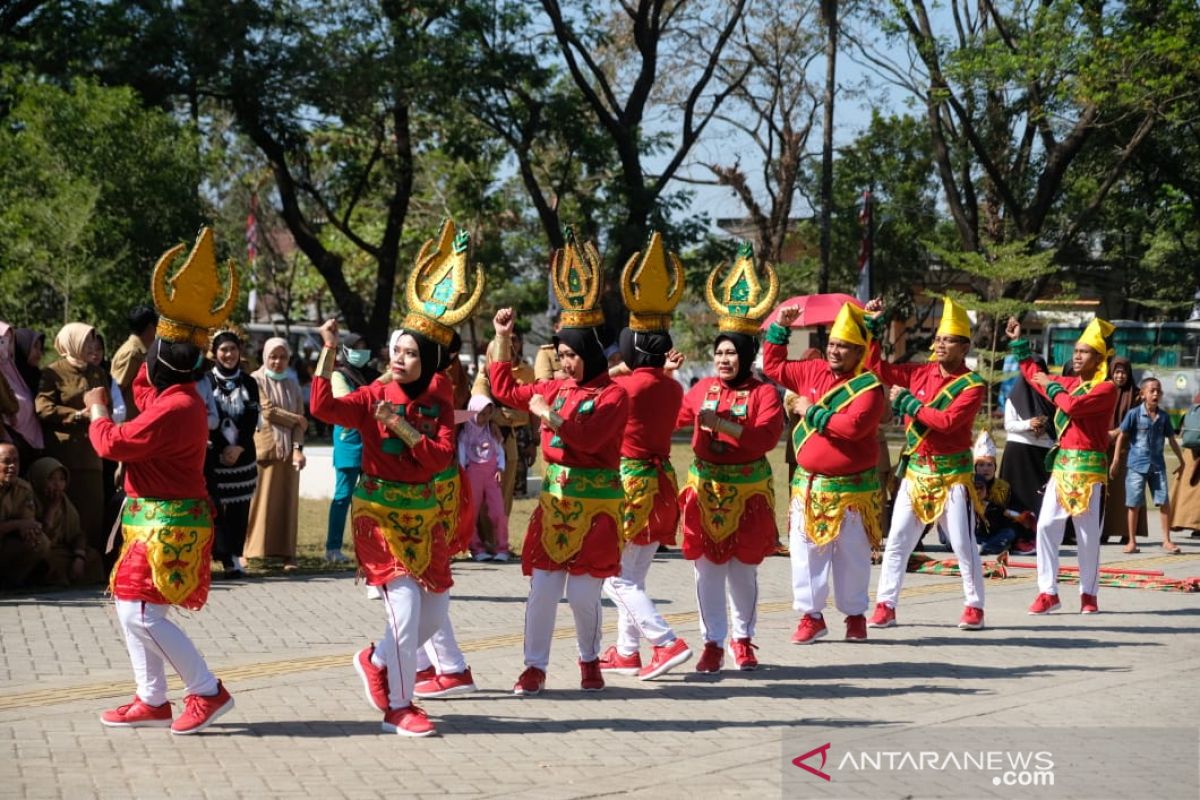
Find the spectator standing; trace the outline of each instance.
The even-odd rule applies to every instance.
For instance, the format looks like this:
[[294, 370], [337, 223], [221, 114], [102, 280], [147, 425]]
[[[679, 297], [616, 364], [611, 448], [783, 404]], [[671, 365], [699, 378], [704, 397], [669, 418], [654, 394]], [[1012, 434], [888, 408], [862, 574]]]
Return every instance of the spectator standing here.
[[[1129, 442], [1124, 482], [1125, 486], [1124, 499], [1127, 512], [1126, 518], [1128, 539], [1124, 552], [1137, 553], [1136, 536], [1139, 509], [1145, 509], [1145, 490], [1150, 488], [1152, 500], [1160, 509], [1163, 538], [1162, 550], [1170, 554], [1178, 554], [1182, 551], [1170, 539], [1170, 508], [1165, 460], [1163, 455], [1164, 441], [1169, 442], [1181, 464], [1176, 474], [1181, 474], [1183, 456], [1166, 412], [1159, 407], [1163, 392], [1159, 380], [1151, 377], [1143, 380], [1141, 386], [1142, 403], [1129, 410], [1119, 426], [1114, 448], [1119, 455], [1125, 442]], [[1120, 462], [1113, 462], [1110, 483], [1116, 483], [1120, 472]]]
[[[1110, 434], [1111, 442], [1108, 449], [1108, 462], [1111, 468], [1125, 462], [1130, 440], [1127, 436], [1118, 448], [1119, 428], [1129, 411], [1137, 405], [1140, 399], [1134, 382], [1131, 361], [1122, 357], [1113, 357], [1109, 370], [1109, 379], [1118, 389], [1118, 398], [1112, 420]], [[1109, 482], [1105, 497], [1104, 525], [1101, 537], [1101, 544], [1111, 538], [1121, 541], [1126, 537], [1127, 531], [1125, 485], [1124, 474], [1113, 472], [1115, 479]], [[1144, 502], [1138, 505], [1136, 528], [1136, 536], [1148, 536], [1146, 511]], [[1131, 542], [1130, 547], [1136, 547], [1136, 537]]]
[[72, 479], [68, 488], [68, 495], [78, 511], [88, 545], [103, 553], [105, 547], [104, 514], [106, 501], [102, 462], [88, 438], [89, 418], [83, 399], [85, 391], [95, 388], [108, 388], [111, 379], [98, 364], [100, 344], [93, 326], [75, 321], [62, 327], [53, 344], [61, 357], [43, 371], [35, 405], [46, 436], [46, 454], [57, 459], [70, 471]]
[[489, 396], [476, 394], [470, 398], [467, 411], [469, 416], [458, 433], [458, 462], [465, 472], [470, 485], [471, 496], [477, 504], [478, 517], [488, 517], [494, 537], [494, 545], [489, 549], [481, 539], [478, 528], [474, 531], [469, 548], [474, 561], [494, 560], [503, 562], [509, 560], [508, 541], [508, 520], [501, 491], [501, 483], [506, 464], [506, 456], [499, 429], [494, 420], [495, 405]]
[[[34, 399], [37, 389], [37, 374], [33, 374], [22, 368], [22, 356], [18, 348], [19, 331], [12, 328], [7, 322], [0, 322], [0, 382], [11, 396], [11, 403], [5, 410], [3, 416], [3, 430], [11, 442], [16, 446], [23, 463], [30, 464], [33, 457], [40, 453], [44, 446], [43, 431], [35, 409]], [[35, 366], [32, 373], [38, 373]], [[23, 359], [29, 358], [27, 352]]]
[[[362, 440], [358, 429], [335, 424], [333, 428], [333, 464], [336, 476], [334, 494], [329, 510], [325, 560], [336, 563], [349, 561], [342, 553], [345, 525], [354, 489], [361, 473], [362, 455]], [[362, 336], [352, 336], [348, 342], [339, 346], [335, 367], [330, 380], [333, 398], [342, 398], [373, 382], [380, 374], [369, 365], [371, 354], [367, 341]]]
[[125, 421], [133, 421], [140, 411], [133, 400], [132, 388], [134, 380], [140, 368], [145, 362], [148, 348], [154, 339], [158, 316], [154, 309], [145, 305], [139, 305], [129, 312], [128, 319], [130, 334], [113, 356], [111, 370], [113, 380], [119, 388], [121, 396], [125, 399]]
[[[1005, 401], [1004, 410], [1004, 423], [1007, 436], [999, 475], [1010, 487], [1009, 505], [1018, 510], [1036, 513], [1043, 501], [1042, 493], [1049, 479], [1046, 457], [1055, 443], [1053, 421], [1055, 408], [1046, 398], [1032, 388], [1022, 375], [1018, 374]], [[1036, 551], [1035, 539], [1031, 531], [1017, 530], [1017, 537], [1013, 545], [1013, 551], [1027, 554]], [[1032, 358], [1041, 370], [1046, 368], [1045, 361], [1039, 355]]]
[[[1171, 495], [1174, 499], [1172, 505], [1172, 528], [1191, 530], [1193, 538], [1200, 535], [1200, 449], [1183, 446], [1182, 472], [1171, 490]], [[1200, 392], [1193, 397], [1193, 410], [1200, 405]], [[1186, 417], [1181, 425], [1187, 425]]]
[[242, 559], [246, 538], [250, 506], [258, 481], [255, 440], [261, 411], [258, 382], [242, 369], [242, 342], [234, 332], [224, 331], [213, 338], [211, 349], [215, 364], [206, 377], [217, 412], [217, 424], [210, 432], [207, 469], [218, 512], [216, 524], [214, 553], [231, 577], [240, 577], [244, 572]]
[[263, 349], [263, 366], [252, 374], [259, 386], [262, 422], [255, 439], [258, 468], [258, 485], [250, 507], [250, 527], [245, 548], [245, 556], [253, 558], [283, 557], [285, 570], [295, 570], [298, 517], [299, 472], [305, 465], [303, 442], [307, 426], [300, 386], [286, 372], [291, 351], [285, 339], [276, 337], [267, 340]]

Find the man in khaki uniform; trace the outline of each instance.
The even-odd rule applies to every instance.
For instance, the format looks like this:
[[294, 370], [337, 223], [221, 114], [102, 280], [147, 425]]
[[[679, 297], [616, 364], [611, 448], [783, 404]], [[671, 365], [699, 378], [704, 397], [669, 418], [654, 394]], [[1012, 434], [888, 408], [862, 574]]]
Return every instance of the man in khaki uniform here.
[[50, 543], [36, 517], [35, 497], [31, 485], [18, 477], [19, 459], [17, 448], [9, 443], [0, 443], [0, 582], [6, 588], [21, 587], [40, 567], [44, 570], [48, 565]]
[[138, 415], [139, 411], [133, 398], [132, 386], [138, 371], [145, 361], [148, 348], [153, 341], [158, 320], [158, 314], [149, 306], [141, 305], [131, 310], [128, 317], [131, 334], [113, 356], [111, 367], [111, 376], [119, 387], [126, 406], [126, 421], [132, 421]]
[[[506, 516], [511, 513], [517, 468], [524, 469], [524, 463], [518, 452], [516, 430], [530, 424], [529, 414], [503, 405], [497, 402], [495, 420], [502, 434], [505, 460], [501, 486]], [[512, 335], [512, 350], [514, 357], [512, 372], [518, 386], [535, 382], [535, 371], [520, 359], [523, 343], [518, 333]], [[471, 393], [486, 396], [493, 399], [487, 368], [495, 357], [496, 344], [493, 339], [486, 351], [486, 366], [478, 371]], [[486, 522], [481, 516], [481, 522], [487, 526]]]

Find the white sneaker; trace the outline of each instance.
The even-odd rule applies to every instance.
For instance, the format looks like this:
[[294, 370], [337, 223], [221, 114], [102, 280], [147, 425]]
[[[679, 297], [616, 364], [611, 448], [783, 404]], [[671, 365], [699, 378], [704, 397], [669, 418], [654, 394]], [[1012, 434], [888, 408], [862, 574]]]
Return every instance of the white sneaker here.
[[367, 585], [366, 595], [369, 600], [377, 600], [382, 598], [382, 594], [377, 586]]
[[473, 554], [472, 559], [476, 562], [481, 562], [491, 560], [492, 556], [486, 552], [482, 551]]
[[498, 562], [507, 562], [510, 558], [510, 553], [506, 550], [497, 553], [493, 556], [492, 560]]
[[339, 550], [327, 550], [326, 553], [325, 560], [328, 562], [337, 564], [348, 563], [349, 559]]

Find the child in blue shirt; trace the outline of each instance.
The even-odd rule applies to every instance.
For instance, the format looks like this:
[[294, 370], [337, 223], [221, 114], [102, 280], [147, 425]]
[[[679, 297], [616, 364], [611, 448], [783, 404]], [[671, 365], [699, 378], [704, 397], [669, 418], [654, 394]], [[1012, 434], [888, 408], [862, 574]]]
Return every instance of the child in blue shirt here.
[[1153, 503], [1159, 507], [1163, 534], [1162, 550], [1172, 554], [1180, 554], [1180, 548], [1171, 541], [1169, 522], [1170, 513], [1164, 452], [1164, 440], [1168, 441], [1181, 464], [1182, 454], [1167, 414], [1158, 407], [1163, 394], [1161, 384], [1156, 378], [1147, 377], [1140, 384], [1142, 402], [1129, 410], [1119, 426], [1115, 449], [1117, 455], [1111, 468], [1110, 477], [1115, 480], [1119, 474], [1119, 460], [1125, 440], [1129, 440], [1129, 449], [1126, 457], [1125, 500], [1127, 511], [1128, 540], [1124, 553], [1138, 553], [1135, 537], [1139, 509], [1145, 504], [1145, 489], [1150, 488]]

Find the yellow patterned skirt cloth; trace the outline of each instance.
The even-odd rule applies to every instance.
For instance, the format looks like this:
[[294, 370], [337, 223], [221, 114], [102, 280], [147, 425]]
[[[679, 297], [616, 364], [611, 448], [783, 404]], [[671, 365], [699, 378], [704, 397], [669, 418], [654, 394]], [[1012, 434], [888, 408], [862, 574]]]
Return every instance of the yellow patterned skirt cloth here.
[[855, 510], [861, 517], [865, 533], [873, 548], [877, 546], [882, 536], [882, 493], [877, 469], [873, 468], [860, 473], [842, 476], [827, 476], [808, 472], [802, 468], [797, 468], [792, 479], [791, 490], [792, 497], [800, 501], [804, 515], [804, 535], [815, 545], [822, 546], [835, 540], [840, 533], [843, 519], [847, 510]]
[[1073, 517], [1084, 513], [1089, 507], [1094, 486], [1106, 486], [1108, 479], [1108, 468], [1106, 452], [1100, 451], [1060, 449], [1054, 455], [1052, 474], [1057, 499], [1064, 510]]
[[974, 466], [971, 451], [963, 451], [958, 453], [946, 455], [913, 455], [908, 464], [905, 477], [914, 514], [924, 524], [930, 524], [942, 517], [950, 490], [955, 486], [964, 485], [975, 511], [982, 514], [983, 507], [974, 487]]

